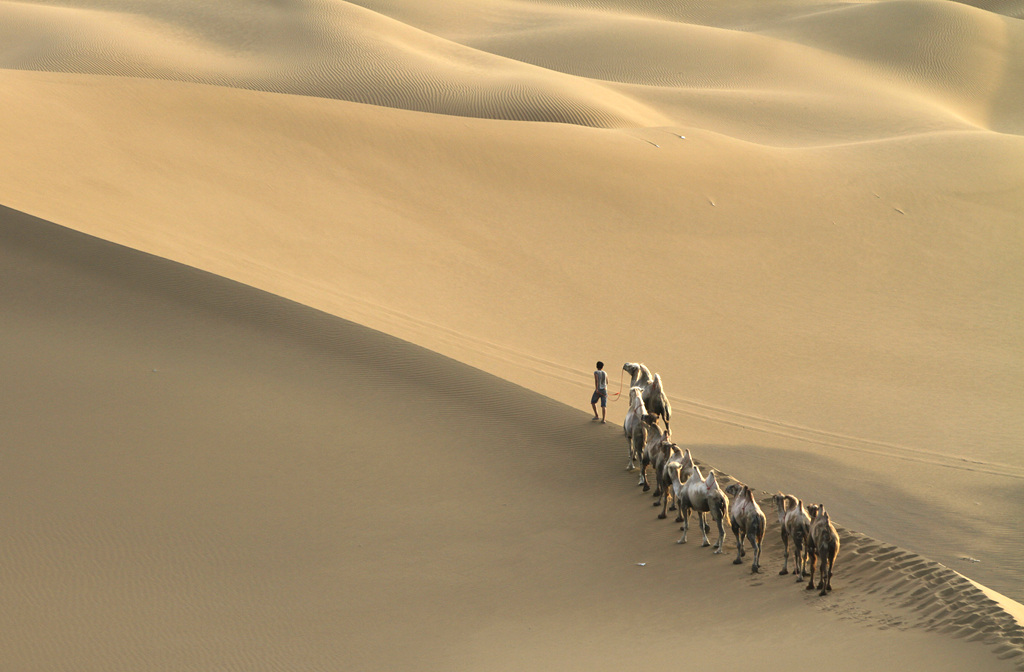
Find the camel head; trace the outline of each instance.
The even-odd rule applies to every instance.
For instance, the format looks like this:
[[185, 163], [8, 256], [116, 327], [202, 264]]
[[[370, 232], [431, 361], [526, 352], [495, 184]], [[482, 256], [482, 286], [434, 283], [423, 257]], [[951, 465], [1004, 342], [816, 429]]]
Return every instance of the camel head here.
[[741, 482], [736, 482], [728, 486], [723, 490], [731, 497], [737, 498], [740, 497], [745, 497], [749, 499], [753, 499], [752, 492], [747, 485]]
[[780, 524], [784, 521], [787, 514], [792, 511], [799, 508], [803, 505], [797, 498], [791, 495], [778, 492], [772, 496], [772, 500], [776, 508]]
[[623, 365], [623, 370], [631, 374], [632, 384], [637, 385], [645, 385], [650, 382], [652, 377], [648, 368], [643, 363], [628, 363], [628, 362]]
[[812, 521], [821, 513], [825, 510], [822, 504], [811, 504], [806, 506], [806, 509]]

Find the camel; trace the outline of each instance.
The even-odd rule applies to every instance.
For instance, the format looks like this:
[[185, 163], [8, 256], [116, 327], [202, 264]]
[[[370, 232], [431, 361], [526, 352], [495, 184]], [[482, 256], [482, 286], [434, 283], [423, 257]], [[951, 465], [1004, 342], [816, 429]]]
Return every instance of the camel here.
[[755, 499], [749, 487], [741, 482], [726, 486], [725, 491], [732, 499], [730, 511], [731, 527], [737, 541], [737, 555], [732, 564], [742, 564], [742, 557], [745, 556], [744, 539], [749, 540], [754, 553], [751, 569], [752, 573], [758, 573], [762, 542], [766, 531], [766, 517]]
[[809, 544], [811, 517], [801, 500], [792, 495], [777, 493], [771, 497], [775, 505], [780, 525], [780, 531], [784, 547], [784, 567], [778, 574], [785, 575], [789, 573], [788, 566], [790, 545], [792, 541], [793, 548], [794, 570], [797, 582], [801, 582], [807, 574], [805, 561]]
[[839, 551], [840, 543], [838, 534], [830, 519], [829, 515], [822, 505], [816, 505], [814, 508], [815, 514], [811, 524], [808, 557], [810, 565], [810, 578], [806, 589], [811, 590], [815, 589], [814, 578], [816, 561], [820, 564], [819, 595], [824, 596], [832, 590], [831, 581], [834, 563]]
[[711, 471], [705, 480], [698, 466], [694, 465], [690, 478], [676, 495], [677, 505], [680, 509], [683, 520], [683, 534], [677, 543], [686, 543], [690, 510], [697, 512], [703, 540], [702, 547], [711, 545], [706, 533], [704, 514], [710, 512], [718, 527], [719, 536], [714, 553], [719, 554], [723, 552], [725, 534], [724, 526], [729, 516], [729, 497], [718, 484], [713, 471]]
[[646, 430], [646, 440], [643, 450], [640, 471], [640, 480], [638, 485], [643, 485], [643, 492], [651, 490], [647, 477], [647, 467], [652, 466], [655, 473], [657, 488], [654, 496], [659, 496], [661, 489], [661, 481], [659, 471], [659, 462], [663, 463], [668, 446], [672, 445], [667, 433], [663, 433], [656, 423], [655, 419], [650, 415], [644, 415], [641, 420]]
[[633, 386], [630, 390], [630, 407], [626, 415], [623, 425], [624, 432], [629, 444], [629, 460], [626, 468], [629, 472], [635, 468], [634, 463], [642, 459], [643, 450], [646, 443], [646, 428], [642, 418], [647, 415], [642, 396], [642, 388]]
[[[660, 519], [665, 519], [667, 515], [669, 497], [672, 496], [673, 500], [672, 510], [677, 510], [678, 495], [692, 474], [694, 463], [689, 449], [682, 451], [673, 443], [661, 469], [661, 477], [664, 482], [662, 493], [659, 500], [655, 505], [661, 504], [662, 510], [658, 517]], [[681, 510], [680, 508], [675, 522], [679, 523], [683, 521]]]
[[630, 388], [637, 387], [642, 388], [643, 399], [646, 406], [651, 414], [662, 418], [665, 423], [666, 429], [668, 429], [671, 415], [671, 407], [668, 399], [663, 390], [663, 385], [659, 374], [652, 375], [647, 366], [641, 363], [628, 363], [623, 364], [623, 370], [631, 374]]
[[667, 396], [664, 391], [662, 381], [660, 374], [654, 374], [651, 384], [645, 389], [644, 396], [644, 401], [649, 413], [654, 416], [661, 417], [665, 424], [666, 430], [670, 429], [671, 406]]
[[630, 387], [640, 387], [646, 389], [653, 379], [649, 369], [643, 363], [625, 363], [622, 368], [631, 375]]

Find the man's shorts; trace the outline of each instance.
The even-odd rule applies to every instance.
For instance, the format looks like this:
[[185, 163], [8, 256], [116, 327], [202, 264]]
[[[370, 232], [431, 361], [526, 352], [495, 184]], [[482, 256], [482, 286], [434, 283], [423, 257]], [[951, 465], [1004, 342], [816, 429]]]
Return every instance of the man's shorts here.
[[607, 390], [597, 390], [593, 393], [591, 403], [596, 404], [599, 398], [601, 401], [601, 406], [606, 408], [608, 396]]

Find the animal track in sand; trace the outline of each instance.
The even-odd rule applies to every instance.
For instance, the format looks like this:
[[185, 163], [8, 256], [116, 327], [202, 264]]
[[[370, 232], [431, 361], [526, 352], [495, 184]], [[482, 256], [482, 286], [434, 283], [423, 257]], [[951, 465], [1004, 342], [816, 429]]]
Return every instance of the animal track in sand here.
[[[860, 534], [839, 528], [844, 552], [836, 566], [846, 559], [842, 569], [849, 590], [833, 592], [831, 604], [820, 604], [823, 610], [833, 611], [845, 618], [856, 618], [881, 629], [900, 629], [917, 628], [990, 644], [1001, 659], [1018, 658], [1017, 668], [1024, 671], [1024, 630], [1013, 617], [985, 595], [969, 580], [941, 564], [889, 544], [884, 544]], [[859, 592], [877, 596], [886, 606], [885, 612], [873, 611], [860, 606], [856, 597]]]

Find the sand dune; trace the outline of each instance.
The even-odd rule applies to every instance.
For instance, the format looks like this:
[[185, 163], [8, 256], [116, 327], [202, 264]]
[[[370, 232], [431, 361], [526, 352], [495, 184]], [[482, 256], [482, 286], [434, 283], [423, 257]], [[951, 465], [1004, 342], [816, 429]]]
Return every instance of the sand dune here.
[[[4, 4], [6, 48], [0, 62], [6, 68], [160, 78], [331, 98], [429, 112], [475, 117], [572, 123], [603, 127], [693, 124], [716, 130], [713, 120], [723, 109], [694, 118], [686, 109], [710, 89], [726, 95], [739, 89], [751, 104], [767, 107], [775, 123], [809, 106], [816, 126], [827, 126], [828, 114], [852, 109], [835, 98], [871, 98], [874, 112], [864, 105], [860, 112], [870, 118], [886, 108], [906, 127], [914, 116], [945, 118], [945, 128], [973, 126], [1020, 134], [1018, 111], [1024, 102], [1024, 28], [1014, 19], [961, 4], [929, 1], [860, 4], [823, 11], [819, 5], [752, 10], [750, 5], [730, 5], [717, 17], [678, 11], [668, 16], [650, 15], [650, 6], [627, 4], [597, 12], [583, 7], [540, 6], [528, 9], [514, 3], [497, 3], [470, 12], [460, 3], [445, 4], [425, 17], [400, 5], [306, 2], [277, 5], [167, 3], [140, 7], [136, 3]], [[654, 88], [618, 90], [607, 82], [638, 84]], [[491, 19], [468, 24], [455, 18], [469, 13]], [[772, 92], [794, 96], [795, 106], [775, 99]], [[738, 10], [747, 19], [736, 25]]]
[[[743, 663], [787, 670], [814, 653], [843, 671], [874, 665], [877, 650], [911, 669], [1024, 669], [1019, 525], [1024, 512], [1024, 282], [1024, 31], [1019, 3], [903, 1], [837, 4], [799, 2], [661, 3], [632, 0], [577, 2], [133, 2], [0, 2], [0, 198], [5, 401], [4, 488], [12, 515], [3, 552], [7, 667], [98, 669], [395, 669], [622, 669], [649, 662], [678, 665], [690, 651], [738, 649]], [[676, 539], [624, 472], [623, 402], [610, 404], [611, 427], [588, 423], [592, 362], [608, 362], [614, 392], [622, 362], [643, 360], [666, 380], [677, 438], [724, 478], [825, 503], [844, 534], [835, 592], [818, 600], [774, 573], [782, 548], [772, 525], [760, 576]], [[709, 632], [686, 621], [695, 604], [708, 604]]]
[[[893, 2], [849, 6], [783, 23], [771, 32], [849, 58], [878, 72], [981, 126], [996, 131], [1018, 134], [1022, 132], [1020, 109], [1024, 104], [1024, 26], [1021, 22], [957, 3]], [[879, 31], [878, 25], [895, 26], [894, 30]]]
[[[808, 656], [827, 657], [835, 670], [864, 669], [884, 646], [889, 664], [940, 670], [1020, 670], [1024, 649], [1021, 627], [969, 580], [919, 555], [845, 530], [833, 595], [823, 599], [776, 573], [783, 552], [774, 526], [766, 540], [762, 574], [754, 575], [694, 543], [678, 547], [676, 526], [660, 520], [621, 465], [620, 437], [579, 411], [410, 344], [202, 272], [96, 240], [5, 209], [0, 225], [4, 277], [2, 342], [6, 430], [2, 477], [8, 515], [3, 548], [4, 665], [11, 670], [73, 666], [77, 669], [394, 669], [522, 669], [556, 664], [567, 669], [622, 669], [643, 660], [677, 664], [683, 651], [728, 648], [731, 655], [771, 670], [790, 669]], [[705, 627], [690, 623], [695, 610]]]
[[0, 65], [11, 68], [155, 78], [332, 98], [413, 110], [465, 116], [572, 123], [595, 126], [645, 126], [666, 124], [668, 120], [638, 102], [612, 92], [599, 83], [564, 75], [468, 48], [348, 3], [301, 2], [283, 8], [268, 6], [254, 13], [247, 4], [195, 6], [187, 12], [169, 12], [161, 4], [147, 9], [130, 2], [113, 12], [107, 4], [103, 10], [16, 8], [8, 20], [9, 55]]

